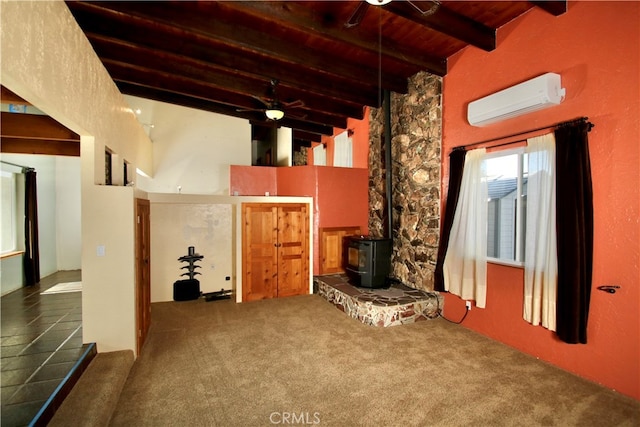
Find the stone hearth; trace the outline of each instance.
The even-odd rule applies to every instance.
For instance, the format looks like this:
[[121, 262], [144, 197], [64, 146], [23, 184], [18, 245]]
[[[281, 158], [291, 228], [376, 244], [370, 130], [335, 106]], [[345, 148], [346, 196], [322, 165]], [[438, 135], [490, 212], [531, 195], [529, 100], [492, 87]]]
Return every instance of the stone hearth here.
[[349, 283], [346, 275], [342, 274], [335, 275], [315, 276], [314, 281], [318, 294], [351, 317], [368, 325], [385, 327], [411, 323], [422, 320], [438, 317], [439, 310], [443, 307], [444, 299], [439, 293], [413, 289], [397, 282], [387, 289], [372, 289], [357, 287]]

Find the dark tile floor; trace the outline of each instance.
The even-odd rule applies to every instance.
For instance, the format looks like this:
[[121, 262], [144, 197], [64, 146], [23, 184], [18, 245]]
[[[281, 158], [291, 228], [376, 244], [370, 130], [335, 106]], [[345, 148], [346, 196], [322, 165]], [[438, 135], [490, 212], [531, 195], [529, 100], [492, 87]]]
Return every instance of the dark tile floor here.
[[5, 427], [29, 425], [53, 395], [86, 352], [87, 348], [82, 341], [82, 317], [81, 292], [45, 295], [39, 293], [58, 283], [81, 281], [81, 271], [59, 272], [42, 279], [38, 285], [23, 288], [1, 297], [1, 425]]

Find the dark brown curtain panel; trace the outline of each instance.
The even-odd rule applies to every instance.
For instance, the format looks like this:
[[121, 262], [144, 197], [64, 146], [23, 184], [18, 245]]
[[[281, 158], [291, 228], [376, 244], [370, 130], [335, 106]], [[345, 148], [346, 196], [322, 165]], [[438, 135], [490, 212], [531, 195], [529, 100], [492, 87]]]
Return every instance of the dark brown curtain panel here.
[[557, 235], [558, 276], [556, 313], [557, 317], [556, 333], [562, 341], [574, 344], [587, 342], [587, 328], [592, 280], [593, 250], [593, 201], [588, 138], [588, 133], [592, 124], [583, 121], [558, 127], [555, 131], [556, 145]]
[[440, 236], [439, 246], [437, 256], [437, 261], [434, 276], [434, 289], [441, 292], [445, 290], [444, 285], [443, 266], [449, 241], [451, 230], [460, 192], [466, 153], [465, 148], [454, 148], [449, 157], [449, 183], [444, 215]]
[[25, 242], [24, 269], [26, 284], [28, 286], [32, 286], [40, 281], [39, 251], [38, 224], [37, 203], [37, 196], [36, 173], [33, 169], [25, 171]]

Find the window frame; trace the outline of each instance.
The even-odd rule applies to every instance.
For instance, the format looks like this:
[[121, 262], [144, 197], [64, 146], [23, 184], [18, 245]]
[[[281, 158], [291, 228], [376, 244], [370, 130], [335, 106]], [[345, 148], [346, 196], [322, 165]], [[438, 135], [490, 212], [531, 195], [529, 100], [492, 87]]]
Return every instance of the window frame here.
[[[18, 217], [17, 208], [17, 183], [16, 174], [14, 173], [2, 170], [0, 173], [1, 180], [9, 179], [11, 188], [10, 195], [11, 200], [10, 205], [10, 214], [12, 242], [13, 242], [12, 247], [8, 249], [0, 247], [0, 255], [7, 255], [19, 251], [18, 236], [18, 225], [17, 221]], [[4, 208], [0, 214], [0, 215], [5, 216]], [[3, 194], [3, 198], [8, 195]]]
[[[526, 206], [522, 201], [523, 181], [526, 151], [526, 146], [496, 150], [487, 153], [483, 162], [496, 158], [517, 155], [516, 198], [516, 222], [515, 227], [516, 231], [515, 254], [515, 259], [498, 258], [487, 255], [487, 262], [494, 264], [524, 268], [524, 252], [526, 235], [526, 231], [523, 224], [524, 210]], [[486, 164], [483, 167], [485, 175], [484, 178], [489, 186]], [[490, 242], [487, 234], [487, 244]], [[488, 198], [487, 203], [490, 203]], [[487, 228], [489, 223], [487, 222]]]

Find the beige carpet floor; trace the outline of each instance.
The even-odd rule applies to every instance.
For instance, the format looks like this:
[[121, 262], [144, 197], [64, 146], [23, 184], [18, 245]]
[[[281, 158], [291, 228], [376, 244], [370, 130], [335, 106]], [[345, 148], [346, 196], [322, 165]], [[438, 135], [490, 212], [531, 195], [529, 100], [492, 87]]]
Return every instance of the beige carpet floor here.
[[202, 300], [153, 304], [150, 334], [141, 355], [134, 364], [110, 424], [124, 426], [261, 426], [284, 425], [370, 426], [530, 426], [534, 425], [579, 426], [640, 426], [640, 403], [593, 383], [570, 374], [442, 319], [386, 328], [366, 326], [350, 318], [317, 295], [310, 295], [240, 304], [228, 300], [208, 302]]

